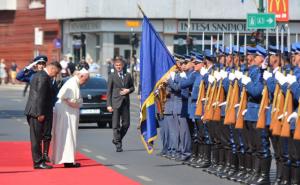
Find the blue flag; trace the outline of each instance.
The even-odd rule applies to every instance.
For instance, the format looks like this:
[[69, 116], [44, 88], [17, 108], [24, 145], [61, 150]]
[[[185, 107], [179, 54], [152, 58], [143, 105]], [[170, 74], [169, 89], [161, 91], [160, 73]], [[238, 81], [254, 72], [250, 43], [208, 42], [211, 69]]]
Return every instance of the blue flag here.
[[156, 116], [155, 99], [154, 92], [164, 77], [166, 77], [168, 72], [175, 68], [175, 62], [172, 56], [150, 22], [148, 18], [145, 15], [143, 19], [142, 29], [142, 33], [140, 55], [140, 73], [141, 95], [140, 125], [141, 133], [141, 137], [142, 141], [150, 155], [153, 151], [153, 147], [154, 141], [157, 137], [157, 132], [156, 127], [157, 123]]

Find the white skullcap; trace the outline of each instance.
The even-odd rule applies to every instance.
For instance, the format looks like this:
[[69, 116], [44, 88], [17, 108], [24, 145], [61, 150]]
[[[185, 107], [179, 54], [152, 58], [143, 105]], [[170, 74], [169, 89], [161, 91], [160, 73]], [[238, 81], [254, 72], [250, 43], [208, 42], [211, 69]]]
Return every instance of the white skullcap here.
[[81, 74], [89, 74], [88, 70], [87, 70], [84, 68], [83, 68], [78, 72]]

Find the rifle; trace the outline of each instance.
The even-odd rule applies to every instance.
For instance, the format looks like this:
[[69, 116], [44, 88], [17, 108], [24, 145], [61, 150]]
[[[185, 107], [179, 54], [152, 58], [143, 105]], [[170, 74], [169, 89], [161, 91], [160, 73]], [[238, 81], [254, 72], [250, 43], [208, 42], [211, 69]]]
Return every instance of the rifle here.
[[287, 109], [286, 115], [284, 115], [283, 119], [282, 128], [280, 136], [283, 137], [290, 137], [290, 125], [288, 121], [287, 120], [289, 115], [292, 113], [293, 109], [293, 100], [292, 95], [290, 91], [288, 91], [286, 95]]
[[265, 110], [268, 105], [269, 101], [269, 94], [268, 89], [265, 83], [264, 88], [262, 94], [262, 98], [258, 114], [258, 119], [257, 123], [256, 128], [261, 129], [265, 128], [266, 122], [266, 110]]
[[277, 119], [279, 115], [283, 114], [282, 106], [283, 108], [285, 103], [284, 96], [284, 95], [281, 89], [279, 87], [277, 97], [273, 97], [277, 99], [276, 101], [276, 105], [274, 109], [275, 109], [271, 116], [271, 121], [273, 125], [272, 128], [272, 134], [278, 136], [280, 135], [281, 131], [281, 121]]
[[204, 98], [205, 94], [205, 88], [203, 79], [200, 83], [199, 89], [198, 96], [196, 103], [196, 107], [195, 114], [197, 116], [202, 116], [203, 112], [203, 106], [202, 99]]
[[[273, 99], [271, 114], [271, 121], [272, 119], [270, 126], [270, 130], [272, 131], [274, 127], [274, 123], [276, 123], [272, 121], [275, 119], [275, 111], [277, 110], [276, 108], [280, 105], [276, 105], [279, 103], [277, 103], [278, 101], [276, 100], [279, 100], [278, 97], [280, 89], [280, 87], [278, 83], [277, 83], [275, 87], [275, 89]], [[281, 69], [282, 68], [279, 68], [279, 72]]]
[[239, 91], [238, 82], [239, 81], [235, 80], [231, 94], [226, 95], [229, 96], [231, 96], [227, 111], [226, 111], [225, 115], [224, 124], [227, 125], [231, 125], [236, 123], [235, 104], [236, 105], [238, 103], [239, 99]]
[[209, 86], [211, 87], [210, 90], [207, 91], [207, 96], [208, 98], [206, 102], [205, 107], [203, 118], [204, 121], [208, 121], [212, 120], [213, 116], [213, 112], [211, 108], [212, 108], [212, 103], [214, 102], [215, 98], [216, 82], [213, 82], [212, 86], [210, 83]]
[[[287, 122], [288, 117], [293, 111], [293, 98], [292, 94], [290, 90], [290, 88], [289, 86], [286, 93], [285, 104], [284, 106], [285, 108], [282, 121], [282, 128], [280, 136], [285, 137], [290, 137], [290, 125], [288, 121]], [[292, 71], [289, 73], [292, 74]]]
[[221, 78], [219, 85], [216, 98], [214, 104], [215, 102], [215, 106], [213, 108], [213, 116], [212, 120], [215, 121], [220, 121], [221, 119], [221, 107], [218, 105], [219, 103], [224, 101], [224, 90], [222, 86], [222, 80]]
[[235, 128], [240, 129], [244, 128], [244, 119], [242, 114], [245, 109], [246, 109], [247, 103], [247, 97], [246, 88], [244, 85], [242, 91], [241, 96], [240, 103], [237, 115]]
[[298, 101], [298, 116], [296, 122], [294, 134], [293, 138], [296, 140], [300, 140], [300, 98]]

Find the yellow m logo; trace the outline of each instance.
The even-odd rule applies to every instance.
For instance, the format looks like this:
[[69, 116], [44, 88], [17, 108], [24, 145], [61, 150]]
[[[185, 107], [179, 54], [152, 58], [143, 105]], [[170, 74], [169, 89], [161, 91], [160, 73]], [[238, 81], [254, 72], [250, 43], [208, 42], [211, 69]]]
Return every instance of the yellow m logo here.
[[270, 0], [270, 5], [269, 3], [270, 11], [271, 12], [273, 12], [273, 9], [274, 5], [273, 7], [274, 1], [275, 1], [276, 5], [276, 11], [278, 12], [279, 11], [281, 6], [281, 1], [282, 3], [284, 13], [285, 12], [287, 12], [287, 8], [286, 1], [284, 0], [274, 0]]

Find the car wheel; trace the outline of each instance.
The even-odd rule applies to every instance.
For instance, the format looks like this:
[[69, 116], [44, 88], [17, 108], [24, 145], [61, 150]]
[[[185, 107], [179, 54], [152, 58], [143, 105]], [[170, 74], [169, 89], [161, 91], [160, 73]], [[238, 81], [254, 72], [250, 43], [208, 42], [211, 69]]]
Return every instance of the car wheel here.
[[101, 122], [97, 122], [98, 129], [99, 128], [106, 128], [106, 123]]

